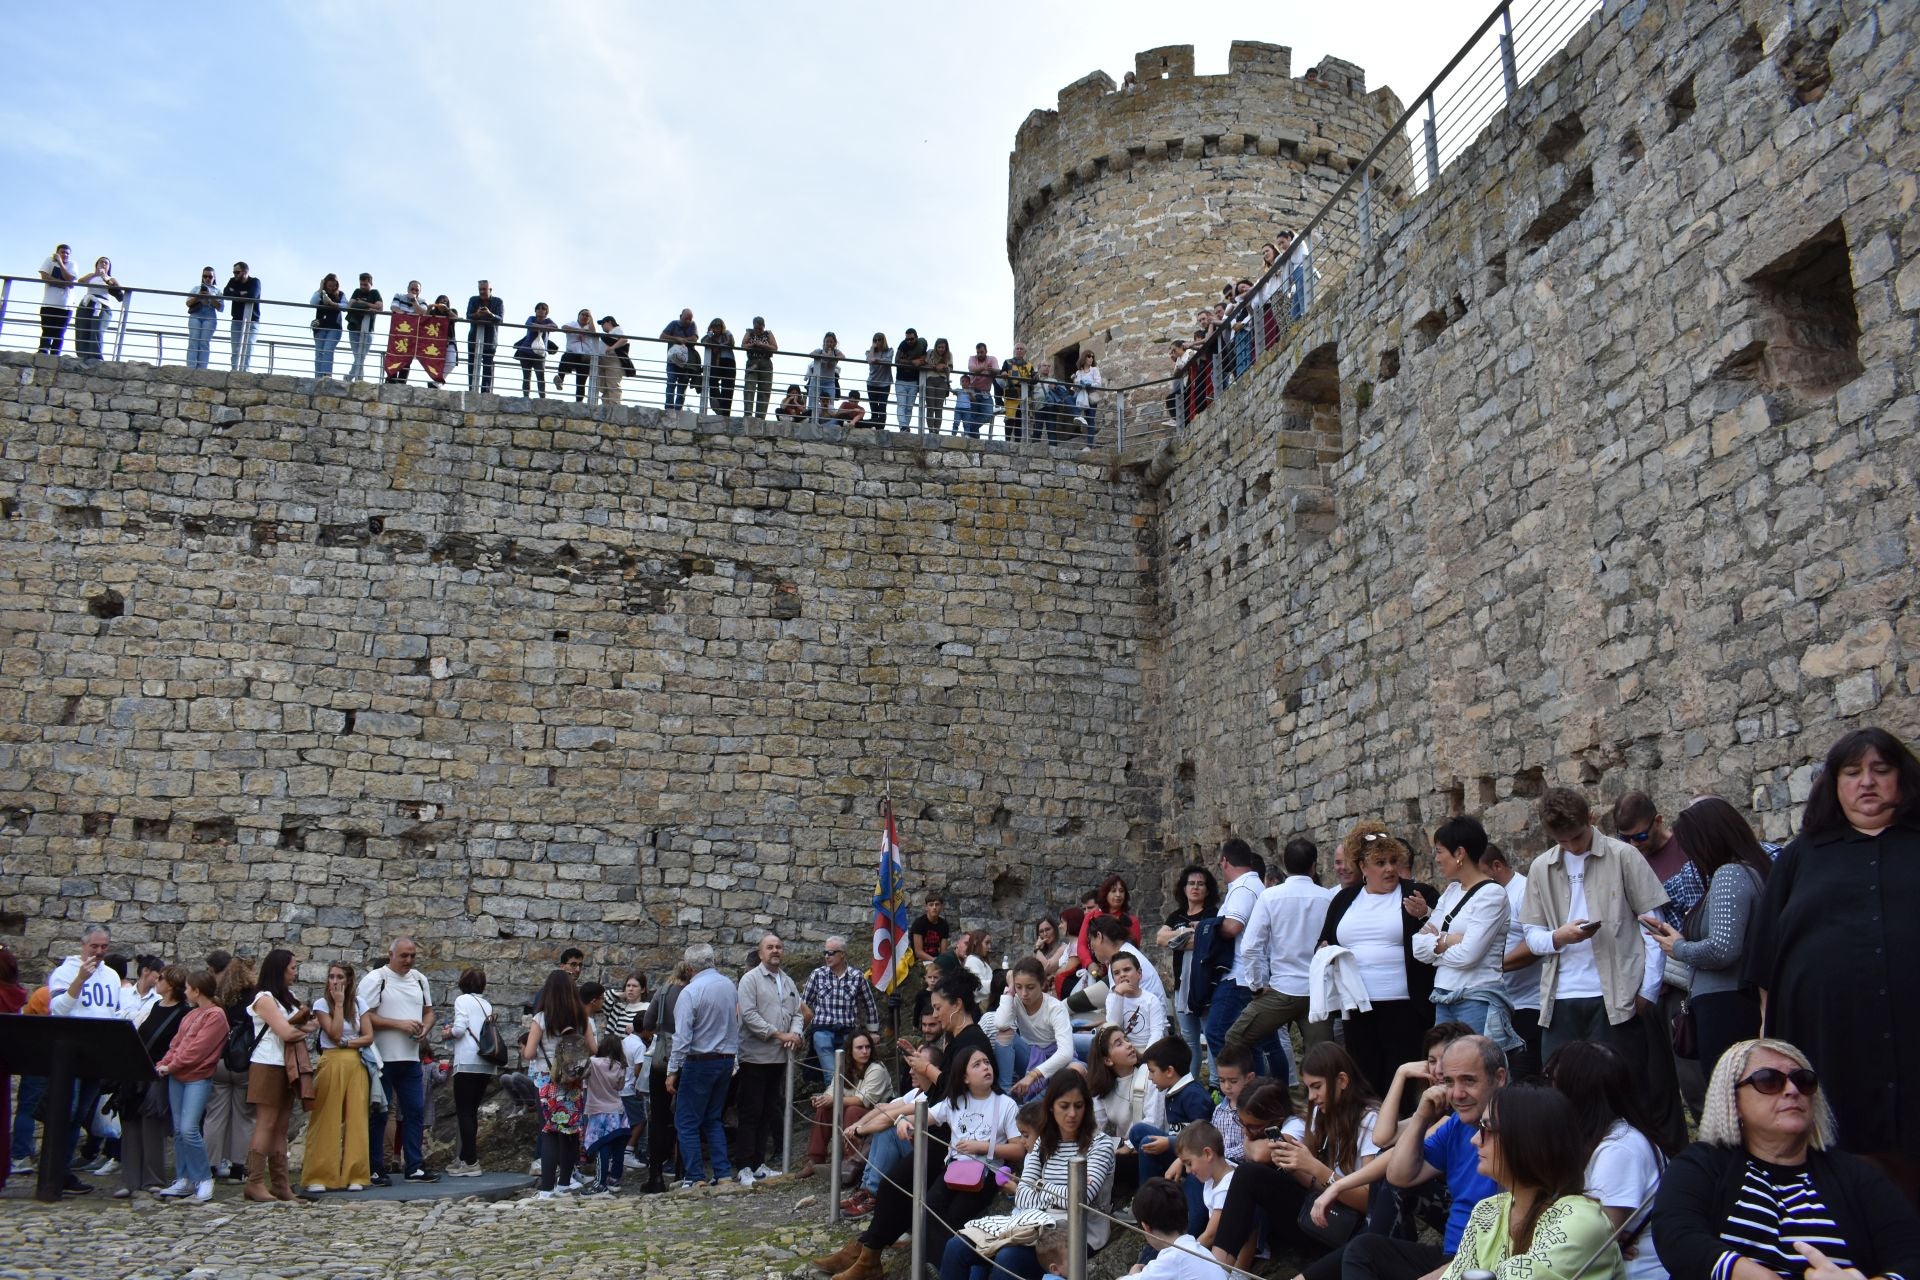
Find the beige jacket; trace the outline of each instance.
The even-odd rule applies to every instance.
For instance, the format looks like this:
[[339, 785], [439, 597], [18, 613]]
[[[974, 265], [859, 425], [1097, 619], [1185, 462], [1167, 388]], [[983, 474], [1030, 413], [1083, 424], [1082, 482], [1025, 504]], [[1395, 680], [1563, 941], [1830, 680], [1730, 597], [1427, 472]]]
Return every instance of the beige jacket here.
[[[1638, 916], [1655, 911], [1669, 900], [1660, 880], [1633, 846], [1594, 830], [1585, 875], [1587, 918], [1602, 922], [1592, 944], [1610, 1025], [1620, 1025], [1635, 1016], [1635, 999], [1647, 974], [1647, 957]], [[1522, 924], [1556, 930], [1570, 921], [1571, 884], [1564, 867], [1562, 849], [1558, 844], [1535, 859], [1528, 869], [1527, 887], [1521, 910]], [[1540, 1025], [1550, 1026], [1560, 957], [1552, 953], [1542, 957]]]

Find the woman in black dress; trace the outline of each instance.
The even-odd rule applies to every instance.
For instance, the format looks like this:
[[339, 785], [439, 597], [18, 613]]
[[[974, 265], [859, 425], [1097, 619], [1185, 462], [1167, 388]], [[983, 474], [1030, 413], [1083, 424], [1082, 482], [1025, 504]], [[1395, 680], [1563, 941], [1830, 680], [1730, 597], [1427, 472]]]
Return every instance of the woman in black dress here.
[[1875, 1161], [1910, 1199], [1920, 1199], [1920, 1022], [1911, 1015], [1908, 968], [1920, 955], [1920, 765], [1906, 745], [1882, 729], [1869, 728], [1851, 732], [1834, 744], [1814, 782], [1799, 836], [1782, 852], [1761, 900], [1748, 977], [1761, 991], [1766, 1035], [1799, 1044], [1817, 1071], [1838, 1123], [1838, 1146]]

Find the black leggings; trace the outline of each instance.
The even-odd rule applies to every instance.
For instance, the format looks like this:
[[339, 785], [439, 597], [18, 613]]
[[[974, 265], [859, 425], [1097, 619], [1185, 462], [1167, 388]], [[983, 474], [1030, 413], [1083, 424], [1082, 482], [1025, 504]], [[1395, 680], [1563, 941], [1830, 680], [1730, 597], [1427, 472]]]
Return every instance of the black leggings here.
[[556, 392], [571, 371], [575, 377], [576, 401], [584, 401], [591, 366], [587, 354], [568, 351], [562, 353], [554, 380]]
[[[929, 1182], [924, 1196], [926, 1256], [930, 1259], [944, 1251], [948, 1239], [968, 1221], [985, 1213], [998, 1193], [998, 1187], [991, 1179], [982, 1191], [957, 1191], [947, 1186], [943, 1179], [944, 1164], [929, 1160]], [[862, 1245], [882, 1251], [912, 1230], [913, 1199], [909, 1187], [912, 1176], [912, 1153], [904, 1152], [893, 1168], [885, 1170], [870, 1226], [859, 1238]]]
[[564, 1176], [571, 1180], [580, 1156], [580, 1135], [558, 1133], [542, 1129], [539, 1144], [541, 1170], [538, 1190], [549, 1191], [555, 1189], [557, 1177]]
[[869, 415], [865, 425], [876, 428], [884, 429], [887, 424], [887, 412], [890, 384], [868, 384], [868, 401]]
[[674, 1096], [665, 1089], [665, 1070], [657, 1062], [649, 1077], [650, 1116], [647, 1131], [647, 1158], [649, 1181], [658, 1181], [675, 1147]]
[[468, 1071], [455, 1073], [452, 1079], [458, 1137], [458, 1159], [467, 1164], [477, 1164], [477, 1124], [479, 1107], [493, 1078], [489, 1073]]
[[522, 374], [522, 396], [530, 395], [533, 384], [537, 381], [539, 397], [544, 398], [546, 394], [546, 385], [544, 359], [528, 359], [520, 358], [519, 362]]

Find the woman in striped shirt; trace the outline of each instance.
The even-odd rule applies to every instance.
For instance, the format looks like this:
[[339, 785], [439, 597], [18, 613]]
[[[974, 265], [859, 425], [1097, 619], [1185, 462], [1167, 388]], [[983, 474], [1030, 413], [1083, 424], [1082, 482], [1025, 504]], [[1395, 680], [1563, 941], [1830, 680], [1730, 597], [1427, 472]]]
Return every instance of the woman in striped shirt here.
[[[1058, 1222], [1066, 1222], [1070, 1162], [1078, 1156], [1086, 1159], [1086, 1204], [1098, 1210], [1106, 1209], [1115, 1162], [1116, 1139], [1097, 1130], [1092, 1113], [1094, 1099], [1083, 1073], [1070, 1069], [1054, 1076], [1043, 1099], [1044, 1115], [1037, 1142], [1026, 1157], [1014, 1196], [1015, 1210], [1036, 1209], [1050, 1212]], [[982, 1258], [965, 1236], [957, 1234], [947, 1241], [940, 1263], [941, 1280], [990, 1280], [990, 1273], [1006, 1271], [1025, 1280], [1039, 1280], [1043, 1274], [1036, 1251], [1029, 1245], [1006, 1245], [995, 1252], [991, 1262]], [[1103, 1212], [1087, 1214], [1088, 1253], [1097, 1252], [1107, 1241], [1109, 1222]]]
[[1760, 1039], [1735, 1043], [1716, 1065], [1704, 1104], [1698, 1142], [1681, 1153], [1665, 1171], [1655, 1204], [1652, 1229], [1660, 1258], [1674, 1280], [1863, 1280], [1913, 1280], [1920, 1275], [1920, 1214], [1875, 1165], [1836, 1148], [1834, 1120], [1806, 1055], [1787, 1041]]

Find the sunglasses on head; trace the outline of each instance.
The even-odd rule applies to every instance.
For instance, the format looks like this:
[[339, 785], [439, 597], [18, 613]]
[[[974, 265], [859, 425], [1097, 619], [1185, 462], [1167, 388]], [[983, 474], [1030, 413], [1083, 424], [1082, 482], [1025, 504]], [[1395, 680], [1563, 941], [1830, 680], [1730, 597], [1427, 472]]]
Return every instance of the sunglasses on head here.
[[1621, 838], [1627, 841], [1637, 843], [1644, 843], [1650, 838], [1651, 828], [1647, 830], [1636, 833], [1631, 833], [1621, 832]]
[[1817, 1093], [1819, 1085], [1817, 1074], [1809, 1068], [1796, 1068], [1786, 1073], [1770, 1066], [1756, 1070], [1740, 1081], [1738, 1086], [1750, 1086], [1763, 1095], [1770, 1096], [1779, 1095], [1790, 1081], [1800, 1094], [1810, 1096]]

